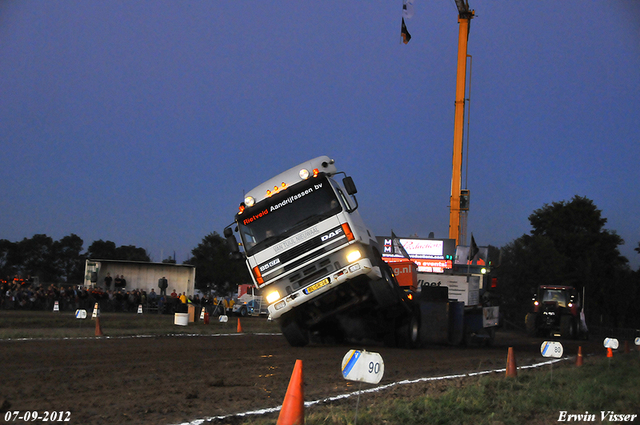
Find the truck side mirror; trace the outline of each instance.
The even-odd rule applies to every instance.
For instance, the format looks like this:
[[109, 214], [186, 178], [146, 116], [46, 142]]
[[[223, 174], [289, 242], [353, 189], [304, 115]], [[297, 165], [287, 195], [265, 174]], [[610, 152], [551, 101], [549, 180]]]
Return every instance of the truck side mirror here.
[[343, 184], [346, 190], [349, 195], [354, 195], [357, 193], [357, 189], [354, 182], [353, 181], [352, 177], [348, 176], [343, 179]]
[[233, 231], [230, 227], [224, 228], [224, 235], [226, 239], [227, 244], [230, 251], [230, 258], [238, 260], [238, 259], [242, 259], [242, 255], [239, 249], [237, 240], [234, 234], [233, 235]]

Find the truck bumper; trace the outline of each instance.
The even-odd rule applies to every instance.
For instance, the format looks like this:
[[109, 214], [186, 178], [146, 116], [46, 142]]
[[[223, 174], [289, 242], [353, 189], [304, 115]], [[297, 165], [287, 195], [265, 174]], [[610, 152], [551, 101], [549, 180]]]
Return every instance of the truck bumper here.
[[334, 272], [322, 279], [292, 293], [269, 305], [268, 309], [270, 319], [274, 320], [287, 313], [297, 307], [302, 305], [350, 280], [363, 276], [367, 276], [371, 279], [380, 279], [382, 276], [378, 266], [374, 267], [368, 258], [363, 258], [341, 269]]

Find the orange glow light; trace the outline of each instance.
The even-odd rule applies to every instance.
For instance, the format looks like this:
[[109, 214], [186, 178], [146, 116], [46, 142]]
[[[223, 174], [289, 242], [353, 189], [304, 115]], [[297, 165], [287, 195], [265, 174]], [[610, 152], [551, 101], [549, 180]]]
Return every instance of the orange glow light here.
[[258, 266], [257, 266], [253, 268], [253, 272], [256, 280], [258, 284], [263, 284], [264, 282], [260, 271]]
[[344, 233], [347, 238], [348, 241], [351, 241], [355, 239], [353, 234], [348, 224], [349, 223], [344, 223], [341, 225]]

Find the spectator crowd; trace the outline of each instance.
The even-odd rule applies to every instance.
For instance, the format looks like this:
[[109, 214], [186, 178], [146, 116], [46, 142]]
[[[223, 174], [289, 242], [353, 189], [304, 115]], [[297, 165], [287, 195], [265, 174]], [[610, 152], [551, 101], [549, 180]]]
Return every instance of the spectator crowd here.
[[136, 313], [140, 305], [144, 306], [142, 311], [172, 314], [180, 309], [181, 304], [195, 304], [199, 312], [202, 307], [210, 314], [223, 314], [230, 310], [233, 305], [233, 300], [206, 295], [188, 296], [184, 293], [178, 294], [174, 289], [170, 295], [158, 295], [153, 288], [150, 292], [141, 289], [131, 290], [120, 288], [112, 290], [98, 287], [88, 288], [81, 285], [58, 285], [54, 284], [42, 285], [36, 283], [28, 276], [25, 280], [19, 276], [0, 280], [0, 309], [11, 310], [53, 310], [56, 300], [60, 311], [74, 311], [78, 309], [92, 310], [97, 302], [102, 312], [129, 312]]

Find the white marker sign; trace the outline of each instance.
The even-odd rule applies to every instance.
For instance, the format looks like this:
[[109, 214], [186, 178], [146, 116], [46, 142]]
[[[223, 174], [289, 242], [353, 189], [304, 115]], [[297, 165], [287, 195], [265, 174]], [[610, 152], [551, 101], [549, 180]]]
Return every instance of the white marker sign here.
[[635, 345], [636, 345], [640, 346], [640, 337], [636, 337], [635, 340]]
[[89, 316], [87, 316], [87, 311], [84, 309], [77, 309], [75, 313], [75, 317], [78, 319], [85, 319]]
[[619, 341], [617, 339], [613, 338], [605, 338], [604, 341], [603, 346], [604, 344], [604, 348], [610, 348], [615, 350], [618, 349], [619, 345]]
[[560, 342], [552, 341], [544, 341], [541, 346], [541, 353], [543, 357], [561, 358], [563, 354], [563, 347]]
[[384, 374], [384, 363], [382, 357], [377, 353], [369, 352], [362, 350], [350, 350], [344, 357], [342, 363], [342, 373], [344, 378], [348, 380], [364, 382], [375, 384], [379, 383]]

